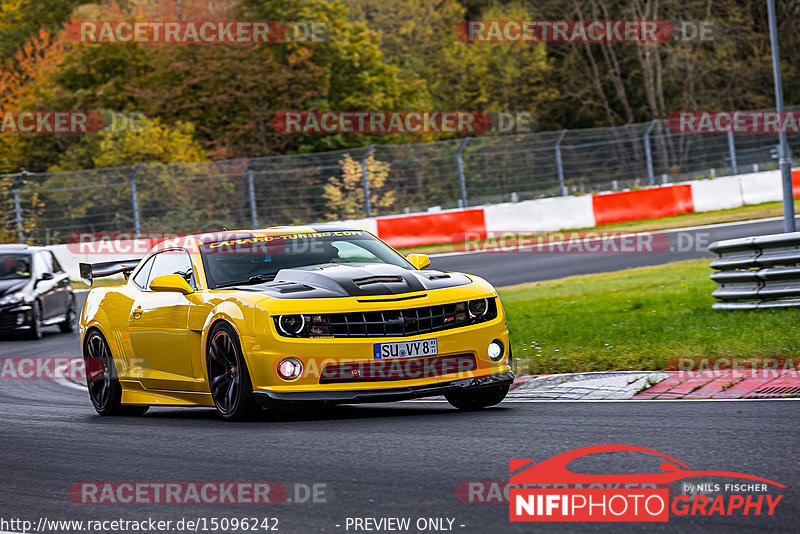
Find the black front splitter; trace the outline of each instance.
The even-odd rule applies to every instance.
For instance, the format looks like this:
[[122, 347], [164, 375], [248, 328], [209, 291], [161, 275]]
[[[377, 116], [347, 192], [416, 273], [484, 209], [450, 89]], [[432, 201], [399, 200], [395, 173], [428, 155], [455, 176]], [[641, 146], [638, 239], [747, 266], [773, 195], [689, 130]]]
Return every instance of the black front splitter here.
[[253, 395], [256, 401], [263, 407], [273, 407], [283, 405], [301, 403], [345, 404], [357, 403], [371, 403], [388, 402], [443, 395], [451, 391], [477, 390], [487, 387], [512, 384], [515, 378], [513, 371], [479, 377], [463, 379], [442, 383], [410, 387], [364, 390], [324, 391], [292, 392], [274, 392], [254, 391]]

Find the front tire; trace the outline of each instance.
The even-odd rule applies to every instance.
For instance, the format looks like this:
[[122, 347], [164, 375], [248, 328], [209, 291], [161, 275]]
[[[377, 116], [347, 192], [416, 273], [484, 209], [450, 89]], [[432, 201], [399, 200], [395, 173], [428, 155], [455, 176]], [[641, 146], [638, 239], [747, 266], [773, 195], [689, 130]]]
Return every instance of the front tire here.
[[450, 392], [445, 394], [445, 397], [452, 406], [460, 410], [468, 411], [480, 409], [496, 405], [500, 403], [506, 397], [511, 385], [501, 385], [488, 387], [472, 390]]
[[210, 332], [207, 350], [207, 365], [210, 391], [216, 408], [221, 417], [230, 421], [240, 421], [252, 418], [258, 409], [252, 395], [252, 384], [237, 334], [228, 323], [217, 323]]
[[41, 305], [39, 301], [35, 301], [32, 307], [32, 312], [31, 327], [28, 333], [28, 338], [32, 340], [38, 340], [42, 338], [42, 325], [41, 320], [42, 314], [41, 309]]
[[89, 395], [93, 405], [98, 414], [104, 416], [131, 415], [129, 416], [142, 415], [149, 410], [149, 406], [125, 405], [121, 404], [122, 389], [117, 377], [113, 359], [111, 352], [105, 339], [99, 331], [93, 330], [87, 336], [84, 345], [84, 357]]
[[59, 324], [60, 331], [63, 333], [75, 333], [78, 329], [79, 314], [77, 308], [77, 304], [74, 294], [70, 298], [70, 303], [67, 310], [65, 321]]

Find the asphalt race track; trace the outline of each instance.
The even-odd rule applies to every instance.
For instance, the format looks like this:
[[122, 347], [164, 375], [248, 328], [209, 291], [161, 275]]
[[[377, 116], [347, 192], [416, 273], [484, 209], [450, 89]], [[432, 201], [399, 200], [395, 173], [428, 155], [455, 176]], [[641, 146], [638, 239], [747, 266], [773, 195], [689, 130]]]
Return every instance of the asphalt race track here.
[[[4, 469], [0, 497], [6, 517], [64, 519], [163, 519], [227, 517], [277, 517], [282, 533], [343, 532], [347, 517], [455, 517], [456, 532], [580, 532], [608, 530], [609, 525], [509, 524], [507, 504], [461, 503], [455, 492], [463, 481], [499, 481], [507, 478], [508, 458], [544, 458], [578, 447], [607, 443], [635, 444], [663, 451], [697, 469], [733, 470], [762, 476], [789, 485], [774, 517], [672, 518], [668, 524], [616, 525], [614, 530], [686, 531], [795, 531], [799, 514], [797, 480], [798, 404], [791, 401], [726, 402], [510, 403], [478, 413], [459, 413], [443, 403], [409, 402], [390, 405], [339, 407], [325, 412], [267, 416], [261, 421], [233, 425], [219, 420], [211, 410], [157, 409], [140, 418], [100, 418], [94, 414], [85, 393], [48, 381], [6, 381], [0, 392], [1, 443]], [[196, 481], [278, 481], [288, 488], [290, 499], [296, 484], [324, 484], [326, 503], [285, 503], [273, 505], [89, 505], [72, 503], [67, 494], [73, 482], [155, 482]], [[645, 455], [634, 455], [590, 465], [597, 472], [654, 472], [658, 466]]]
[[715, 241], [783, 232], [782, 219], [756, 221], [664, 231], [669, 237], [669, 250], [649, 253], [587, 253], [513, 251], [509, 252], [485, 252], [468, 254], [450, 253], [432, 257], [432, 268], [448, 271], [459, 271], [481, 276], [497, 287], [560, 278], [576, 275], [615, 271], [636, 267], [665, 264], [671, 262], [705, 257], [713, 258], [713, 254], [707, 251], [707, 245]]
[[[236, 424], [222, 422], [213, 411], [158, 408], [141, 417], [101, 418], [96, 416], [84, 389], [49, 379], [0, 379], [0, 449], [3, 458], [0, 497], [1, 518], [84, 520], [274, 517], [283, 533], [344, 532], [347, 518], [396, 517], [454, 519], [452, 531], [465, 533], [550, 531], [555, 532], [634, 531], [707, 532], [732, 531], [796, 532], [800, 509], [800, 472], [795, 458], [800, 440], [800, 404], [793, 400], [716, 402], [669, 401], [579, 402], [506, 402], [499, 407], [474, 413], [460, 413], [441, 402], [418, 401], [381, 405], [338, 407], [321, 411], [268, 414], [258, 421]], [[669, 523], [631, 524], [509, 523], [507, 504], [465, 503], [455, 493], [462, 481], [507, 481], [509, 458], [543, 459], [571, 449], [606, 443], [637, 445], [659, 450], [697, 469], [737, 471], [771, 479], [788, 486], [774, 517], [671, 517]], [[288, 499], [297, 500], [294, 492], [317, 483], [324, 493], [319, 502], [288, 502], [272, 505], [97, 505], [73, 503], [67, 491], [76, 482], [281, 482], [288, 490]], [[440, 256], [434, 259], [434, 267], [477, 273], [500, 285], [644, 265], [703, 255], [692, 252], [681, 255], [597, 255], [553, 254], [485, 254]], [[13, 340], [0, 342], [0, 358], [80, 356], [78, 337], [49, 328], [40, 342]], [[608, 473], [658, 472], [659, 465], [646, 455], [605, 455], [580, 466], [585, 472]], [[712, 240], [780, 231], [780, 221], [695, 230], [713, 233]]]

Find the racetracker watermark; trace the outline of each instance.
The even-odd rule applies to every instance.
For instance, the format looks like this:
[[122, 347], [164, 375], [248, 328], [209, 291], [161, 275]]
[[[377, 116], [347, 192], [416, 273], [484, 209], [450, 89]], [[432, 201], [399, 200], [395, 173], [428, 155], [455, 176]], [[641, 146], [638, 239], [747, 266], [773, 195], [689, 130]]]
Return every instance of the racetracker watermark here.
[[537, 117], [533, 112], [522, 111], [487, 112], [481, 111], [326, 111], [315, 110], [299, 111], [278, 111], [271, 122], [278, 133], [293, 134], [323, 134], [346, 133], [379, 134], [435, 134], [529, 133], [534, 131], [539, 123]]
[[705, 251], [713, 240], [711, 234], [706, 232], [644, 232], [628, 233], [608, 231], [558, 232], [547, 234], [528, 232], [505, 231], [501, 232], [466, 232], [462, 235], [453, 236], [452, 241], [456, 243], [455, 248], [460, 251], [482, 253], [598, 253], [651, 254], [682, 252], [698, 252]]
[[713, 41], [719, 32], [712, 21], [623, 20], [467, 20], [456, 24], [456, 35], [463, 41], [473, 43], [496, 43], [500, 42], [527, 43], [545, 42], [554, 43], [598, 43], [602, 42], [623, 43], [662, 43], [672, 41]]
[[146, 505], [194, 505], [198, 504], [215, 505], [260, 505], [285, 503], [306, 504], [319, 504], [328, 502], [329, 490], [327, 483], [294, 483], [287, 486], [279, 482], [228, 482], [199, 481], [181, 482], [132, 482], [79, 482], [72, 485], [68, 492], [70, 500], [76, 504], [99, 505], [119, 505], [123, 504]]
[[0, 379], [67, 379], [75, 381], [85, 381], [85, 364], [83, 358], [53, 357], [5, 357], [0, 366]]
[[671, 133], [692, 134], [725, 134], [729, 133], [738, 134], [775, 134], [783, 132], [790, 134], [800, 133], [800, 111], [790, 111], [763, 110], [759, 111], [679, 111], [671, 113], [666, 120], [667, 127]]
[[128, 43], [151, 44], [243, 44], [299, 42], [323, 42], [327, 40], [327, 22], [234, 21], [222, 21], [203, 20], [193, 21], [73, 21], [68, 28], [69, 39], [81, 43], [104, 43], [111, 44]]
[[109, 113], [96, 111], [0, 111], [0, 134], [89, 134], [103, 132], [111, 133], [124, 131], [139, 132], [143, 131], [145, 115], [139, 112], [113, 112]]
[[748, 375], [760, 378], [800, 378], [800, 357], [783, 357], [779, 358], [759, 357], [680, 357], [671, 359], [667, 362], [666, 369], [678, 371], [678, 375], [684, 377], [692, 377], [700, 375], [717, 377], [747, 373]]

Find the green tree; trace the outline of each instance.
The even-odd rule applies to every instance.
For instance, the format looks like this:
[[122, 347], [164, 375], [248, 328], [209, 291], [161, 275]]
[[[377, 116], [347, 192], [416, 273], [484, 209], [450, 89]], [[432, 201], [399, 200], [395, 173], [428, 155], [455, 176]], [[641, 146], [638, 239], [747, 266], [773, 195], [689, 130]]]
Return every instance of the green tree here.
[[[136, 128], [85, 135], [83, 142], [72, 145], [48, 171], [52, 173], [37, 187], [48, 210], [75, 221], [80, 227], [101, 230], [132, 230], [129, 181], [138, 163], [145, 163], [139, 173], [137, 185], [143, 230], [179, 231], [202, 228], [205, 221], [228, 218], [226, 208], [218, 203], [208, 203], [207, 198], [222, 198], [233, 189], [225, 176], [215, 176], [211, 179], [201, 179], [207, 172], [203, 163], [208, 155], [194, 138], [193, 124], [179, 122], [170, 127], [160, 119], [144, 118]], [[57, 238], [59, 227], [54, 227], [52, 231]]]
[[[488, 111], [523, 111], [539, 113], [545, 103], [553, 100], [558, 95], [551, 78], [552, 64], [544, 44], [524, 45], [513, 43], [465, 43], [457, 37], [456, 26], [464, 20], [467, 13], [464, 5], [455, 0], [389, 0], [378, 2], [371, 0], [350, 0], [352, 16], [380, 32], [382, 49], [390, 63], [399, 67], [404, 78], [411, 80], [422, 79], [432, 97], [432, 104], [437, 109]], [[502, 8], [487, 8], [480, 16], [486, 19], [531, 19], [530, 13], [521, 5], [516, 3]]]
[[[320, 70], [319, 86], [322, 92], [310, 104], [314, 109], [343, 111], [427, 109], [431, 104], [430, 95], [422, 82], [401, 77], [399, 68], [389, 63], [379, 47], [380, 36], [363, 23], [352, 20], [348, 8], [341, 1], [306, 0], [242, 0], [242, 13], [250, 19], [323, 23], [326, 27], [325, 39], [321, 41], [309, 41], [289, 42], [274, 48], [278, 61], [286, 63], [301, 50], [306, 50]], [[301, 152], [367, 145], [372, 142], [387, 143], [408, 141], [410, 136], [394, 135], [335, 134], [326, 136], [312, 135], [294, 135], [292, 139], [296, 150]]]

